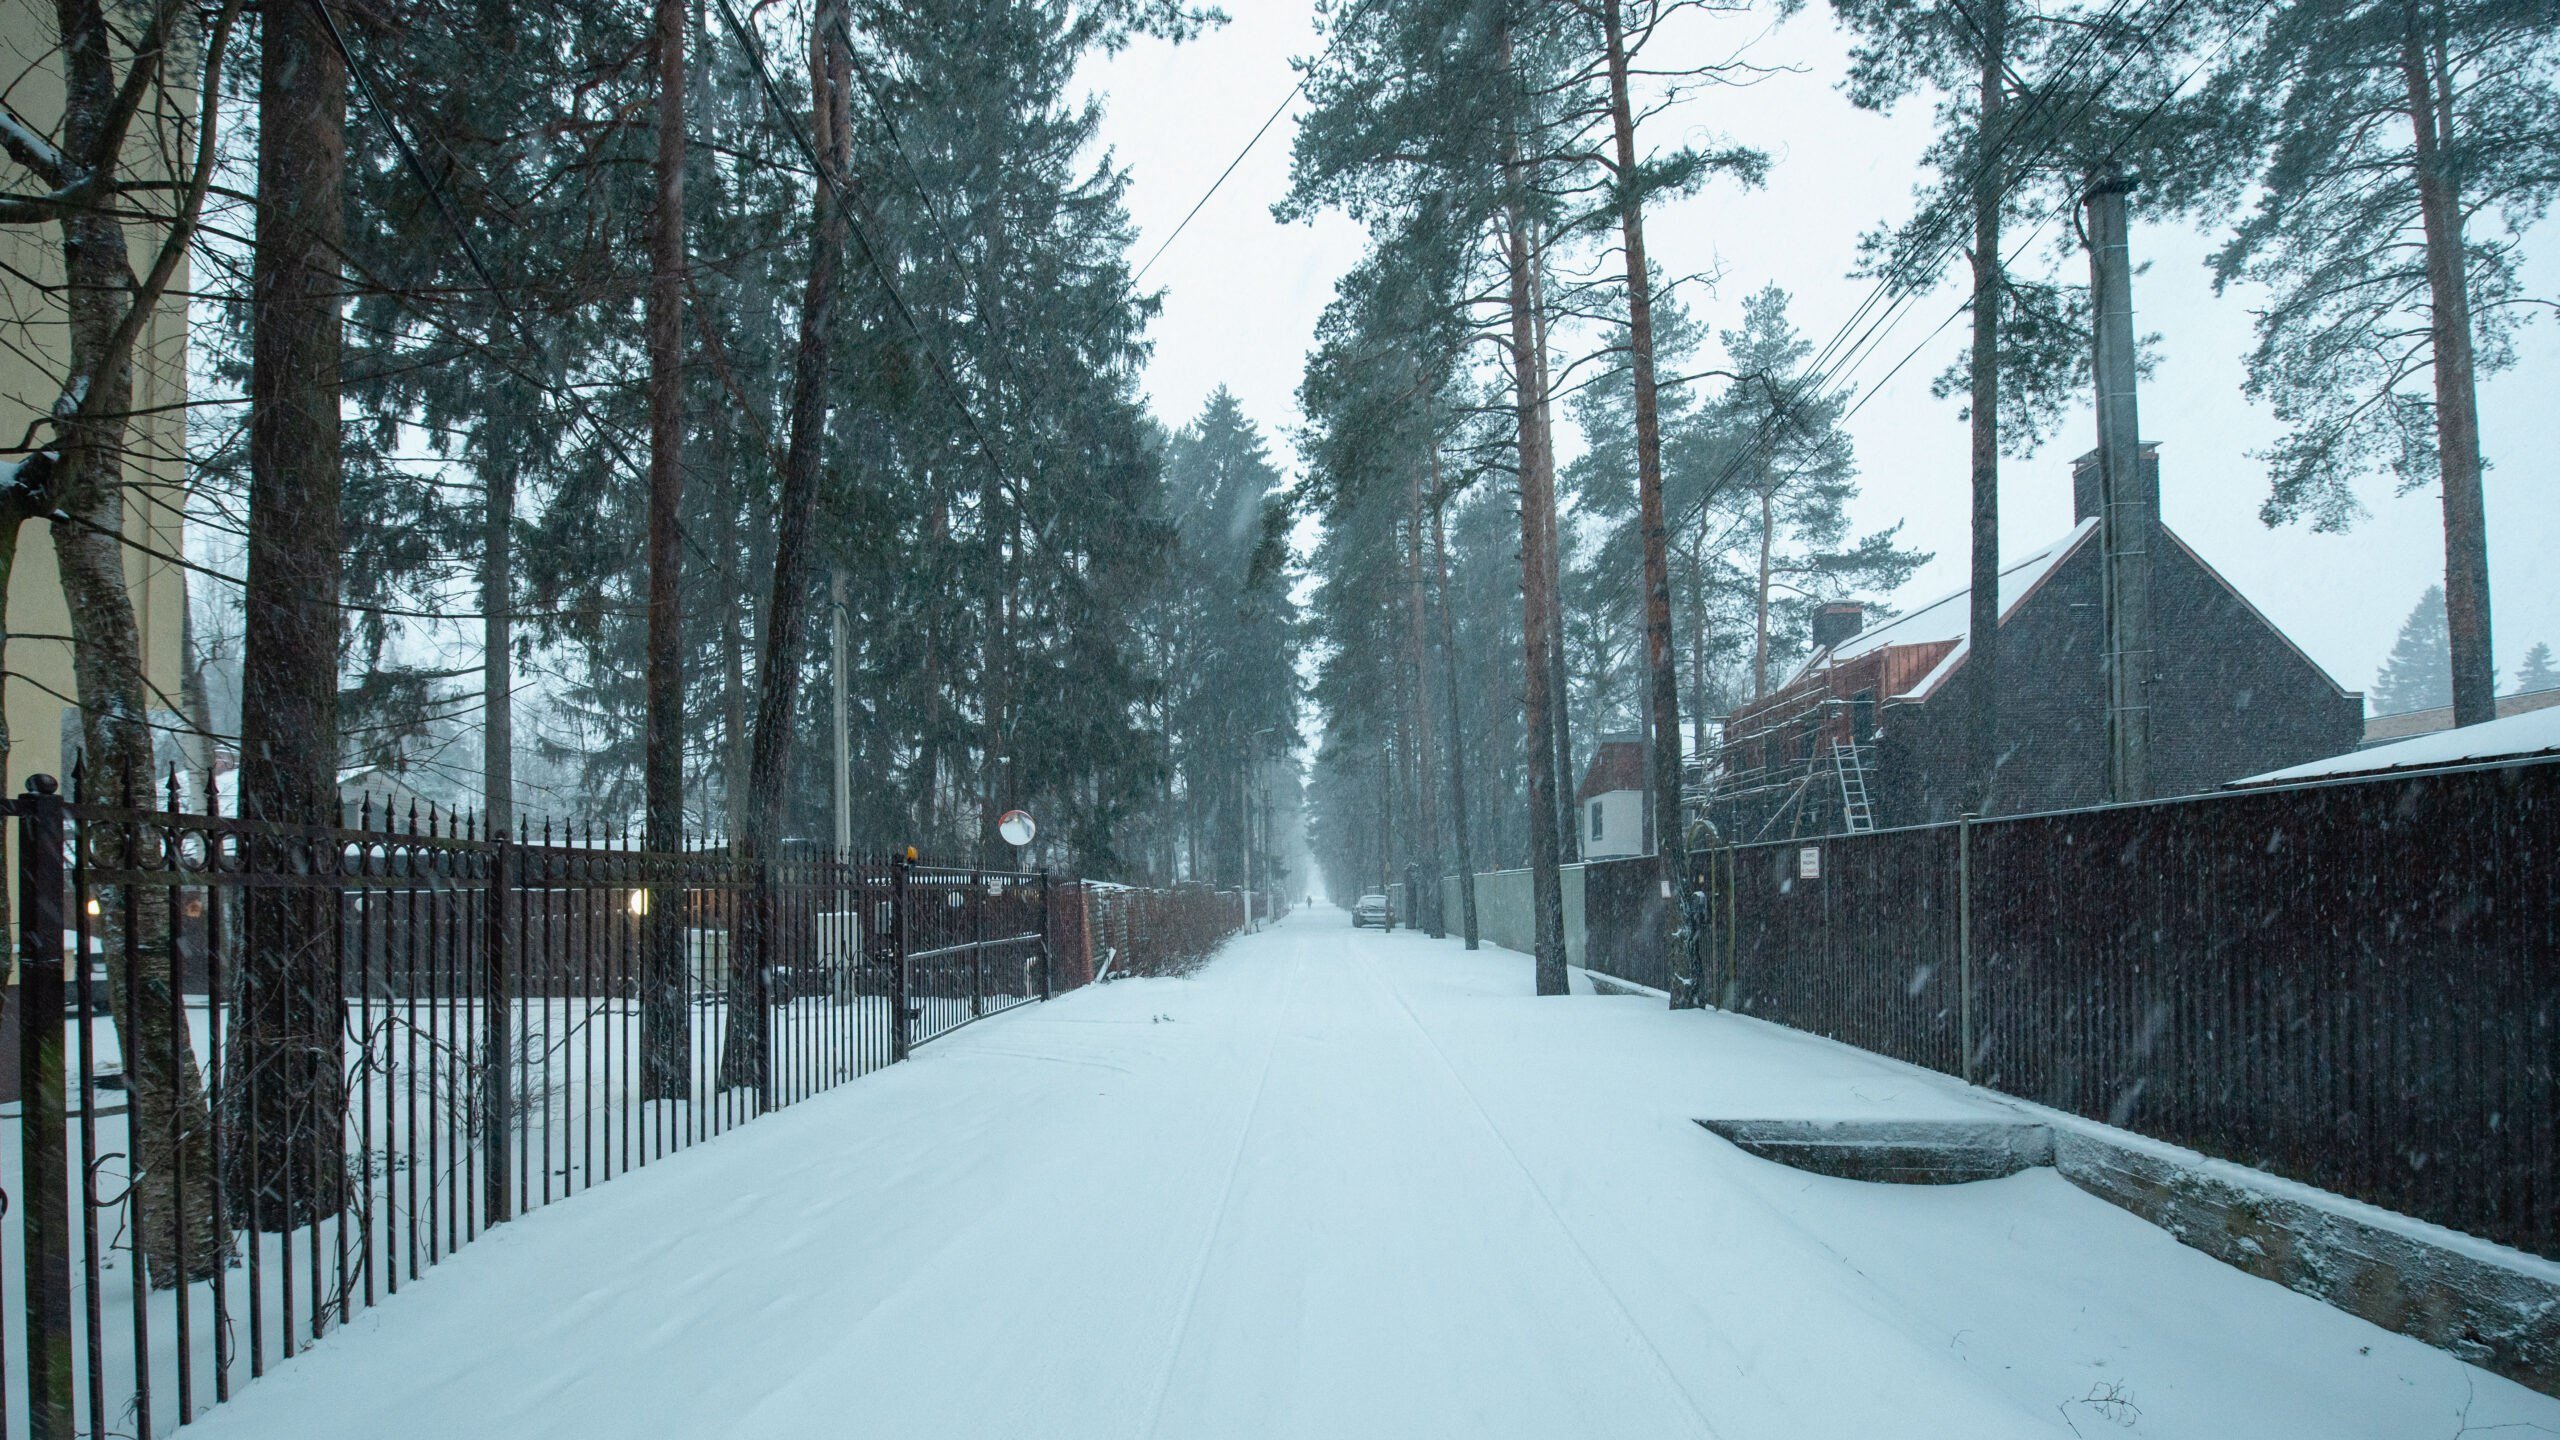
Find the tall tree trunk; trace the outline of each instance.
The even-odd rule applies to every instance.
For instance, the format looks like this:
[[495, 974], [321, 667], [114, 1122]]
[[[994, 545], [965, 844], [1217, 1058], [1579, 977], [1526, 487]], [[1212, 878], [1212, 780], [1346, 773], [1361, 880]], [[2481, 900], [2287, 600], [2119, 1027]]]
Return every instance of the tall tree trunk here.
[[[814, 536], [818, 487], [827, 429], [830, 372], [848, 219], [840, 189], [850, 182], [850, 62], [846, 0], [819, 0], [811, 25], [812, 131], [820, 168], [813, 196], [812, 248], [794, 367], [788, 446], [777, 513], [773, 588], [765, 619], [750, 769], [744, 859], [758, 865], [780, 837], [815, 568]], [[769, 1101], [770, 1060], [764, 976], [774, 951], [776, 913], [769, 887], [752, 886], [744, 944], [737, 948], [720, 1080], [727, 1087], [754, 1087]]]
[[[288, 827], [335, 822], [341, 519], [340, 382], [346, 72], [330, 35], [329, 0], [271, 7], [263, 17], [250, 401], [250, 457], [241, 739], [241, 812], [248, 819]], [[234, 1043], [233, 1087], [249, 1112], [236, 1162], [242, 1210], [257, 1229], [280, 1230], [341, 1212], [346, 1200], [343, 998], [334, 903], [324, 891], [288, 887], [251, 889]]]
[[2455, 724], [2463, 727], [2495, 718], [2495, 673], [2473, 336], [2465, 269], [2466, 243], [2457, 181], [2443, 155], [2451, 139], [2451, 97], [2444, 77], [2433, 72], [2423, 6], [2405, 4], [2403, 65], [2415, 142], [2415, 173], [2425, 245], [2438, 453], [2446, 562], [2445, 597]]
[[1966, 669], [1967, 810], [1990, 813], [2000, 758], [2000, 687], [1998, 485], [1998, 352], [2002, 302], [2001, 207], [2005, 197], [2007, 166], [1999, 157], [1999, 124], [2004, 108], [2006, 0], [1982, 0], [1977, 25], [1980, 43], [1979, 112], [1975, 138], [1970, 367], [1971, 485], [1970, 599]]
[[1439, 898], [1438, 821], [1428, 758], [1434, 748], [1431, 735], [1431, 692], [1428, 662], [1428, 616], [1423, 561], [1423, 505], [1422, 470], [1414, 468], [1409, 485], [1409, 655], [1411, 716], [1417, 801], [1415, 836], [1421, 881], [1429, 887], [1428, 895], [1416, 898], [1415, 911], [1435, 939], [1445, 933]]
[[[689, 17], [685, 0], [655, 0], [655, 41], [658, 74], [655, 196], [650, 225], [651, 274], [644, 325], [649, 365], [650, 496], [648, 522], [644, 775], [646, 849], [672, 855], [683, 847], [684, 673], [681, 593], [683, 474], [683, 360], [681, 334], [685, 258], [686, 50]], [[682, 893], [670, 887], [653, 893], [645, 927], [640, 1040], [643, 1100], [681, 1099], [690, 1093], [691, 1019], [685, 993]]]
[[[125, 581], [124, 448], [134, 400], [133, 351], [165, 316], [161, 303], [189, 251], [214, 161], [215, 113], [199, 110], [192, 172], [181, 174], [152, 266], [139, 280], [130, 267], [123, 219], [104, 187], [123, 175], [131, 128], [194, 80], [213, 96], [238, 3], [225, 4], [204, 46], [202, 75], [172, 79], [168, 72], [179, 5], [162, 0], [136, 34], [118, 42], [97, 0], [56, 0], [63, 70], [62, 172], [42, 177], [58, 191], [90, 190], [60, 208], [69, 371], [53, 412], [55, 446], [21, 463], [0, 513], [13, 566], [18, 524], [42, 508], [63, 514], [50, 528], [71, 625], [88, 799], [150, 810], [158, 794], [143, 667], [143, 641]], [[190, 1036], [177, 1020], [171, 959], [175, 948], [166, 890], [145, 886], [101, 889], [110, 1010], [127, 1064], [133, 1119], [137, 1252], [154, 1287], [212, 1274], [226, 1257], [212, 1226], [212, 1125]], [[125, 76], [115, 75], [117, 44], [129, 45]], [[110, 850], [135, 837], [92, 836]], [[181, 367], [182, 355], [162, 353], [155, 363]]]
[[1638, 487], [1638, 514], [1643, 585], [1650, 798], [1660, 883], [1666, 893], [1684, 880], [1686, 865], [1681, 807], [1681, 738], [1658, 403], [1651, 293], [1621, 0], [1602, 0], [1604, 37], [1607, 45], [1621, 236], [1626, 261]]
[[[1506, 119], [1502, 142], [1504, 179], [1509, 196], [1505, 236], [1522, 523], [1524, 677], [1529, 853], [1532, 883], [1535, 978], [1539, 995], [1562, 995], [1569, 992], [1562, 912], [1559, 777], [1555, 765], [1557, 696], [1553, 694], [1555, 496], [1552, 470], [1546, 464], [1533, 274], [1529, 256], [1526, 181], [1516, 125]], [[1507, 25], [1499, 43], [1506, 73], [1512, 61]]]
[[[1552, 740], [1557, 832], [1561, 863], [1572, 864], [1580, 860], [1580, 821], [1575, 806], [1570, 676], [1565, 657], [1564, 612], [1561, 571], [1563, 550], [1558, 506], [1551, 500], [1546, 509], [1545, 588], [1549, 613], [1546, 657], [1553, 708]], [[1533, 228], [1530, 248], [1537, 390], [1538, 451], [1546, 491], [1552, 498], [1556, 494], [1555, 446], [1545, 283], [1546, 238], [1542, 230]]]
[[1757, 556], [1754, 607], [1753, 696], [1755, 703], [1767, 697], [1770, 642], [1770, 597], [1774, 535], [1774, 498], [1766, 476], [1759, 497], [1759, 519], [1757, 531]]
[[1445, 496], [1440, 493], [1439, 458], [1436, 441], [1432, 458], [1434, 495], [1431, 513], [1439, 601], [1438, 614], [1440, 641], [1448, 698], [1447, 754], [1450, 780], [1451, 825], [1459, 885], [1462, 931], [1467, 950], [1479, 948], [1479, 929], [1473, 855], [1469, 824], [1464, 739], [1444, 520]]

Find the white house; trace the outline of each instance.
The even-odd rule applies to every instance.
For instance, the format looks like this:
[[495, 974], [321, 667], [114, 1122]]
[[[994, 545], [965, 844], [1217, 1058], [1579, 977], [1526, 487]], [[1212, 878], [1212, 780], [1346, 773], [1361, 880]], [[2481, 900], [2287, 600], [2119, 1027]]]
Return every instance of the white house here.
[[1653, 849], [1649, 808], [1645, 802], [1646, 745], [1640, 738], [1623, 736], [1603, 737], [1575, 794], [1583, 859], [1602, 859], [1651, 853]]

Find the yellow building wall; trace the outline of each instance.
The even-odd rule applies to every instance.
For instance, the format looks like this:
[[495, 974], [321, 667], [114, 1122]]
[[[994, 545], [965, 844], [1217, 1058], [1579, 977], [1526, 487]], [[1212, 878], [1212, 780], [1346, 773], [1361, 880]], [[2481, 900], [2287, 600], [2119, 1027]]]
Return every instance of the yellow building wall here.
[[[11, 743], [0, 782], [13, 795], [33, 773], [66, 777], [74, 757], [63, 751], [65, 719], [78, 699], [71, 658], [69, 609], [60, 584], [49, 525], [38, 520], [24, 527], [9, 588], [0, 700], [5, 707]], [[128, 429], [124, 529], [140, 546], [169, 556], [184, 554], [186, 302], [172, 297], [157, 309], [133, 357], [136, 418]], [[59, 229], [48, 225], [0, 227], [0, 437], [12, 444], [51, 409], [63, 383], [66, 347]], [[33, 0], [0, 0], [0, 100], [40, 134], [55, 134], [62, 104], [53, 6]], [[174, 710], [181, 691], [183, 570], [138, 548], [127, 548], [126, 579], [139, 628], [148, 700], [154, 710]], [[164, 115], [157, 124], [140, 125], [126, 152], [136, 174], [171, 174], [171, 153], [184, 139]], [[136, 272], [146, 270], [166, 231], [159, 225], [134, 225], [129, 231], [130, 257]], [[30, 190], [25, 171], [0, 156], [11, 189]], [[183, 264], [169, 288], [178, 297], [190, 287]]]

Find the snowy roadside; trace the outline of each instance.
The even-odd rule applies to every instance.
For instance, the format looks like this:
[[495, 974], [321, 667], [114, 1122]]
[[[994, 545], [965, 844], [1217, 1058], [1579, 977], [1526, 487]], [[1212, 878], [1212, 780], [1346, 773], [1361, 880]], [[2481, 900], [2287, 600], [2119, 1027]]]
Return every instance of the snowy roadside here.
[[1752, 1158], [1698, 1129], [1697, 1117], [1958, 1119], [1998, 1109], [1956, 1082], [1746, 1019], [1666, 1010], [1650, 998], [1530, 998], [1525, 958], [1411, 935], [1356, 932], [1322, 910], [1236, 943], [1197, 977], [1118, 982], [969, 1028], [885, 1072], [507, 1227], [206, 1419], [218, 1436], [1317, 1436], [2436, 1436], [2500, 1425], [2560, 1429], [2560, 1403], [2212, 1261], [2045, 1171], [1955, 1187], [1883, 1187], [1806, 1175]]

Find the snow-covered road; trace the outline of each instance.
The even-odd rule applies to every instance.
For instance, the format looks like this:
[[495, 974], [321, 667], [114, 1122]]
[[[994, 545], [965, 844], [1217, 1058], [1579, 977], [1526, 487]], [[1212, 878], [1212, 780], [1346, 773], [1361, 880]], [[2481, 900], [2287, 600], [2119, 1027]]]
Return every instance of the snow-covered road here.
[[1744, 1155], [1696, 1127], [1694, 1117], [1952, 1116], [1986, 1108], [1961, 1085], [1780, 1029], [1635, 998], [1532, 999], [1525, 956], [1351, 929], [1322, 909], [1235, 944], [1195, 979], [1120, 981], [962, 1030], [901, 1065], [506, 1227], [207, 1417], [205, 1437], [597, 1437], [1579, 1437], [2421, 1437], [2522, 1425], [2560, 1434], [2560, 1403], [2216, 1263], [2042, 1171], [1966, 1187], [1883, 1187], [1805, 1176]]

